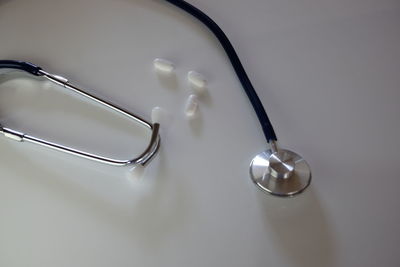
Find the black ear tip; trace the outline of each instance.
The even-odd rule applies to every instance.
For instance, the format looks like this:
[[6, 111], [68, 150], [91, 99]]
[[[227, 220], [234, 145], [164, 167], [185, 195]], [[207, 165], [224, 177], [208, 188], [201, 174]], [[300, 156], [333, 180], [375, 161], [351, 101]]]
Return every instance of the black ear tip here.
[[25, 70], [35, 75], [40, 75], [39, 71], [42, 69], [38, 66], [29, 62], [20, 62], [23, 64], [24, 68], [24, 70]]
[[38, 66], [28, 62], [12, 60], [0, 60], [0, 69], [3, 68], [9, 68], [16, 69], [20, 70], [25, 71], [32, 74], [32, 75], [39, 76], [41, 68]]

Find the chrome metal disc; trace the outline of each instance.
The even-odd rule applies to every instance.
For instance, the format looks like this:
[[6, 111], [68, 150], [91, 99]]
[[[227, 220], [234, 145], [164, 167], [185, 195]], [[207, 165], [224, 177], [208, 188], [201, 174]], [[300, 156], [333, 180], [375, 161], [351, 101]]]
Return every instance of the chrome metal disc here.
[[288, 150], [280, 149], [274, 153], [271, 149], [261, 153], [254, 157], [250, 165], [250, 176], [254, 183], [263, 190], [269, 193], [277, 196], [288, 197], [293, 196], [302, 192], [310, 185], [311, 179], [311, 171], [309, 166], [303, 158], [297, 154]]

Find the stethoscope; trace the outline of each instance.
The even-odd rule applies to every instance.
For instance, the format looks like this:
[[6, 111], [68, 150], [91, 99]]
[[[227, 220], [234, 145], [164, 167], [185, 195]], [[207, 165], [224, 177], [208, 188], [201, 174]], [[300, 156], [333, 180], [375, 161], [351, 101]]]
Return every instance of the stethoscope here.
[[[250, 164], [250, 177], [255, 184], [264, 191], [273, 195], [286, 197], [293, 196], [302, 192], [310, 185], [311, 179], [311, 171], [309, 166], [305, 160], [298, 154], [289, 150], [279, 148], [277, 144], [277, 138], [275, 132], [266, 112], [232, 44], [222, 30], [213, 20], [200, 10], [186, 2], [182, 0], [164, 0], [187, 12], [198, 19], [212, 31], [219, 41], [227, 54], [236, 73], [255, 111], [260, 123], [267, 142], [270, 144], [270, 148], [254, 157]], [[17, 141], [27, 141], [86, 158], [113, 165], [122, 165], [135, 164], [146, 165], [154, 156], [158, 150], [160, 144], [159, 129], [160, 126], [158, 122], [151, 123], [125, 110], [84, 91], [81, 89], [71, 84], [68, 80], [61, 76], [48, 73], [41, 68], [31, 63], [12, 60], [0, 60], [0, 69], [7, 68], [22, 70], [36, 76], [41, 76], [78, 94], [105, 106], [109, 109], [121, 114], [134, 121], [139, 123], [147, 128], [151, 131], [151, 139], [145, 151], [133, 159], [127, 160], [112, 159], [99, 155], [93, 154], [48, 141], [35, 137], [4, 127], [0, 125], [0, 130], [5, 136]]]

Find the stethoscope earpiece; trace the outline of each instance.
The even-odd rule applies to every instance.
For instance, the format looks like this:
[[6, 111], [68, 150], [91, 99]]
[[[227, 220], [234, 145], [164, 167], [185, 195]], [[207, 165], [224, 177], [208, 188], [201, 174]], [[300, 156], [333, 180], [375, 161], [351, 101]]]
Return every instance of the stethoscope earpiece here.
[[271, 149], [263, 152], [255, 156], [251, 162], [250, 167], [250, 177], [256, 185], [264, 191], [276, 196], [287, 197], [293, 196], [302, 192], [310, 185], [311, 179], [311, 171], [309, 165], [301, 156], [294, 152], [283, 149], [278, 149], [275, 142], [271, 141]]

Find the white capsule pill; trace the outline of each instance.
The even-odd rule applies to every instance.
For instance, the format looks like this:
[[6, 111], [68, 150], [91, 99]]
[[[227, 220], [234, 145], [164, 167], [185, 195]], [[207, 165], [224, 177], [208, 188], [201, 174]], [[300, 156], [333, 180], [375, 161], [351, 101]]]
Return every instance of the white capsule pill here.
[[207, 85], [207, 81], [204, 75], [201, 74], [195, 71], [191, 71], [189, 72], [188, 73], [188, 80], [189, 82], [194, 88], [196, 90], [199, 92], [204, 92], [202, 91], [206, 90]]
[[163, 111], [162, 108], [158, 107], [154, 107], [152, 110], [151, 114], [152, 122], [155, 123], [159, 123], [159, 124], [161, 123], [162, 115]]
[[154, 67], [156, 70], [166, 74], [169, 74], [173, 72], [175, 68], [173, 63], [170, 61], [165, 59], [157, 58], [153, 61]]
[[196, 114], [198, 110], [198, 106], [199, 106], [198, 100], [196, 95], [193, 94], [188, 97], [185, 107], [185, 115], [189, 118], [195, 117]]

